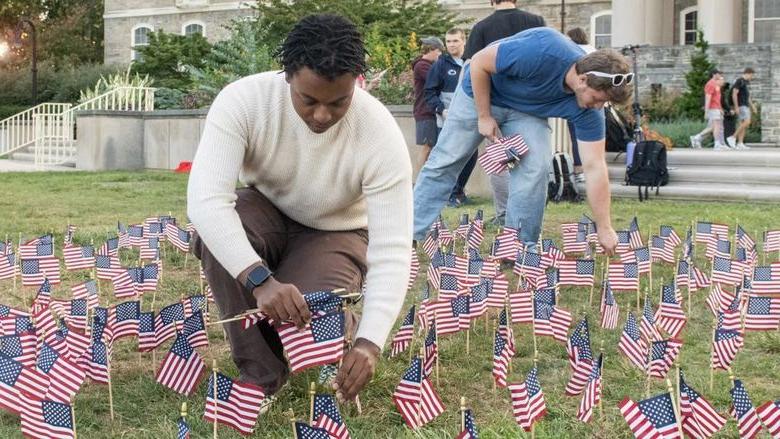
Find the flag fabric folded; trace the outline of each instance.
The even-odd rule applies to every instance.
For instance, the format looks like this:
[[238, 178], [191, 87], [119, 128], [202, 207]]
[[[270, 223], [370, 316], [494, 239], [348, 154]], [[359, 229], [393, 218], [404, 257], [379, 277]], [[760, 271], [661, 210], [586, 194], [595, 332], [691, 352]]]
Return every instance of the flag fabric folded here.
[[616, 301], [612, 292], [609, 281], [605, 280], [603, 283], [602, 294], [602, 301], [600, 310], [601, 312], [601, 327], [605, 329], [616, 329], [619, 317], [619, 306]]
[[0, 280], [8, 279], [12, 279], [19, 274], [19, 268], [14, 253], [9, 253], [0, 255]]
[[[230, 427], [245, 435], [252, 434], [260, 412], [261, 406], [265, 398], [265, 393], [261, 387], [253, 384], [233, 380], [220, 372], [210, 374], [206, 395], [205, 409], [203, 419], [208, 422], [216, 422]], [[214, 380], [216, 376], [216, 398]]]
[[444, 405], [432, 385], [428, 377], [423, 374], [421, 358], [415, 357], [393, 393], [393, 402], [406, 423], [411, 429], [416, 429], [428, 423], [444, 412]]
[[608, 279], [613, 290], [620, 291], [635, 291], [639, 289], [639, 271], [637, 263], [610, 263], [608, 269]]
[[673, 337], [678, 337], [687, 322], [687, 318], [678, 301], [676, 294], [676, 285], [674, 283], [662, 286], [662, 296], [660, 305], [655, 315], [655, 319], [657, 326], [664, 330]]
[[751, 439], [757, 436], [760, 432], [762, 428], [761, 422], [753, 405], [748, 393], [741, 380], [736, 379], [730, 392], [732, 403], [730, 413], [734, 418], [738, 425], [739, 434], [741, 439]]
[[621, 262], [626, 263], [636, 263], [639, 274], [649, 273], [651, 269], [651, 259], [649, 247], [641, 247], [639, 248], [632, 249], [620, 254]]
[[673, 399], [669, 393], [665, 393], [637, 402], [632, 400], [627, 397], [618, 404], [621, 413], [637, 439], [651, 438], [676, 439], [682, 439], [678, 428]]
[[436, 325], [434, 321], [430, 327], [426, 336], [424, 344], [424, 357], [423, 372], [425, 376], [429, 376], [432, 372], [438, 356], [438, 349]]
[[410, 272], [408, 284], [407, 289], [411, 289], [413, 286], [419, 272], [420, 268], [419, 258], [415, 249], [412, 249], [411, 253]]
[[176, 332], [180, 330], [185, 318], [184, 313], [184, 308], [183, 304], [179, 302], [163, 307], [155, 318], [155, 326], [157, 333], [157, 343], [161, 344], [176, 335]]
[[479, 281], [487, 283], [489, 291], [486, 306], [494, 308], [503, 308], [506, 303], [509, 286], [509, 282], [505, 274], [499, 271], [493, 278], [487, 277], [481, 277]]
[[208, 346], [208, 337], [204, 321], [203, 315], [201, 311], [197, 311], [185, 319], [183, 324], [181, 335], [186, 338], [187, 338], [192, 348]]
[[68, 245], [63, 248], [63, 255], [66, 269], [70, 271], [84, 269], [91, 269], [95, 264], [95, 254], [94, 247], [90, 245], [84, 246], [78, 246]]
[[540, 336], [544, 335], [551, 336], [555, 339], [563, 343], [567, 342], [567, 333], [572, 320], [571, 313], [563, 309], [556, 306], [555, 290], [547, 289], [545, 290], [538, 290], [534, 292], [534, 334]]
[[661, 340], [662, 338], [657, 326], [652, 308], [652, 304], [646, 294], [645, 298], [642, 318], [640, 322], [640, 330], [645, 339], [654, 341], [655, 340]]
[[643, 241], [640, 229], [638, 223], [637, 217], [634, 217], [631, 222], [629, 228], [629, 235], [630, 243], [631, 247], [635, 249], [644, 246]]
[[741, 331], [717, 328], [714, 335], [711, 362], [712, 369], [717, 369], [728, 370], [728, 369], [738, 353], [744, 345], [744, 339]]
[[118, 237], [110, 237], [100, 246], [102, 247], [98, 248], [95, 255], [118, 256], [118, 250], [120, 246]]
[[659, 236], [653, 235], [651, 241], [651, 254], [653, 262], [657, 262], [660, 261], [670, 263], [675, 263], [674, 248], [671, 244], [667, 244], [665, 239]]
[[337, 363], [343, 357], [344, 349], [345, 325], [343, 312], [339, 311], [313, 318], [301, 332], [294, 324], [285, 323], [277, 328], [278, 333], [287, 355], [292, 374], [312, 367], [333, 363]]
[[517, 238], [518, 234], [518, 230], [508, 227], [503, 227], [496, 236], [491, 248], [490, 255], [497, 259], [506, 260], [513, 260], [517, 254], [520, 246]]
[[153, 310], [152, 312], [141, 312], [138, 316], [138, 348], [139, 352], [148, 352], [158, 348], [157, 333], [155, 327], [155, 318]]
[[113, 341], [125, 337], [138, 337], [140, 306], [140, 301], [128, 301], [115, 305], [109, 309], [109, 324], [113, 330]]
[[685, 434], [694, 439], [707, 439], [722, 429], [727, 420], [717, 412], [715, 408], [696, 391], [685, 382], [683, 372], [680, 371], [679, 389], [680, 393], [680, 412], [682, 423], [682, 427]]
[[635, 318], [632, 312], [629, 312], [626, 324], [625, 325], [618, 346], [619, 351], [628, 357], [632, 364], [644, 371], [647, 358], [647, 345], [641, 334]]
[[195, 349], [193, 349], [186, 337], [179, 335], [176, 339], [160, 365], [156, 375], [156, 381], [162, 385], [171, 389], [178, 393], [189, 396], [197, 386], [201, 379], [205, 368], [204, 361]]
[[508, 367], [511, 360], [515, 353], [507, 341], [502, 337], [500, 332], [496, 329], [494, 339], [493, 363], [492, 374], [498, 387], [506, 387], [507, 383], [507, 379]]
[[394, 357], [405, 351], [411, 343], [413, 336], [415, 313], [415, 306], [412, 304], [396, 334], [393, 338], [391, 343], [392, 347], [390, 356]]
[[593, 408], [601, 402], [601, 371], [603, 363], [603, 354], [593, 363], [584, 388], [584, 392], [577, 413], [577, 418], [581, 421], [587, 423], [591, 420], [593, 412]]
[[533, 367], [524, 381], [519, 383], [512, 383], [507, 386], [510, 392], [513, 414], [518, 425], [522, 427], [525, 431], [530, 431], [533, 424], [546, 415], [546, 406], [544, 396], [537, 374], [537, 368]]
[[86, 378], [86, 372], [77, 364], [67, 358], [50, 345], [44, 342], [41, 346], [36, 363], [37, 370], [46, 375], [49, 379], [49, 387], [46, 396], [48, 399], [60, 402], [67, 403], [71, 402], [79, 390]]
[[563, 249], [566, 254], [583, 253], [589, 246], [587, 239], [587, 232], [584, 227], [580, 227], [580, 223], [565, 223], [561, 225], [561, 231], [563, 242]]
[[18, 414], [21, 402], [31, 397], [43, 399], [48, 391], [49, 384], [49, 380], [46, 375], [33, 368], [26, 367], [17, 361], [7, 355], [0, 353], [0, 408], [4, 408], [11, 413]]
[[665, 239], [666, 243], [670, 244], [674, 248], [683, 243], [678, 234], [677, 234], [672, 226], [665, 225], [661, 225], [660, 228], [659, 235]]
[[521, 135], [517, 134], [515, 135], [498, 138], [496, 142], [492, 143], [485, 148], [485, 152], [479, 156], [478, 161], [487, 174], [498, 175], [506, 171], [509, 167], [513, 167], [515, 162], [528, 152], [528, 147]]
[[697, 221], [696, 230], [695, 241], [702, 243], [714, 242], [717, 238], [718, 234], [725, 237], [729, 236], [729, 226], [727, 225], [701, 221]]
[[26, 367], [34, 367], [36, 360], [37, 343], [38, 341], [35, 332], [31, 330], [27, 330], [14, 334], [0, 336], [0, 352], [14, 359]]
[[76, 437], [72, 408], [69, 404], [48, 400], [41, 398], [21, 398], [21, 429], [24, 436], [31, 439], [68, 439]]
[[86, 299], [88, 308], [91, 309], [98, 306], [99, 302], [97, 286], [95, 280], [90, 280], [77, 284], [70, 288], [73, 295], [73, 299]]
[[583, 317], [574, 330], [567, 343], [567, 353], [572, 374], [565, 388], [566, 395], [570, 396], [579, 395], [585, 388], [588, 383], [593, 367], [593, 358], [591, 350], [587, 317]]
[[768, 401], [757, 409], [757, 413], [759, 417], [774, 439], [780, 437], [780, 400], [777, 401]]
[[669, 340], [653, 341], [651, 344], [647, 368], [649, 376], [662, 379], [665, 379], [671, 367], [678, 355], [683, 344], [682, 341], [675, 339], [667, 339]]
[[314, 399], [312, 418], [314, 419], [312, 426], [323, 429], [329, 433], [331, 439], [350, 439], [350, 435], [345, 422], [344, 422], [336, 405], [335, 400], [332, 395], [320, 394], [315, 394]]

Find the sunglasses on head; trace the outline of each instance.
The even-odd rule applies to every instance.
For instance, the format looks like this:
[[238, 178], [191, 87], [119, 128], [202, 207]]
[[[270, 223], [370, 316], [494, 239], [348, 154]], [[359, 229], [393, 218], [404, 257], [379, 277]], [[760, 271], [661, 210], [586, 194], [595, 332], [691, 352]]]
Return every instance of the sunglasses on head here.
[[617, 73], [613, 74], [597, 71], [590, 71], [585, 73], [587, 75], [591, 75], [604, 78], [611, 78], [612, 86], [617, 87], [624, 85], [630, 85], [633, 81], [634, 77], [634, 73], [625, 73], [627, 74]]

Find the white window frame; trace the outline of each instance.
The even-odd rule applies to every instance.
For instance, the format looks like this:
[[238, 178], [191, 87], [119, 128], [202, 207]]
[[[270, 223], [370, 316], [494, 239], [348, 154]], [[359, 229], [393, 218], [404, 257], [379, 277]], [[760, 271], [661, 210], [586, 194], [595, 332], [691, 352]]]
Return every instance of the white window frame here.
[[[748, 15], [748, 43], [754, 43], [755, 33], [755, 22], [758, 21], [769, 20], [764, 18], [755, 18], [755, 0], [749, 0]], [[774, 17], [770, 19], [774, 20], [780, 17], [774, 18]]]
[[686, 23], [686, 15], [692, 12], [697, 12], [697, 31], [699, 27], [698, 24], [698, 12], [699, 10], [697, 5], [695, 5], [684, 9], [680, 11], [679, 18], [679, 45], [685, 45], [686, 27], [685, 29]]
[[143, 28], [149, 28], [150, 33], [154, 32], [154, 26], [150, 24], [146, 23], [141, 23], [134, 26], [131, 30], [131, 49], [130, 60], [131, 62], [135, 61], [136, 50], [134, 48], [136, 47], [135, 34], [136, 30]]
[[[611, 9], [607, 10], [603, 10], [595, 13], [590, 17], [590, 40], [589, 42], [591, 46], [596, 47], [596, 19], [606, 15], [612, 16], [612, 10]], [[610, 40], [612, 37], [613, 33], [610, 31]]]
[[191, 25], [200, 25], [202, 30], [201, 35], [206, 38], [206, 26], [204, 22], [199, 20], [192, 20], [184, 23], [181, 28], [181, 35], [186, 36], [186, 28]]

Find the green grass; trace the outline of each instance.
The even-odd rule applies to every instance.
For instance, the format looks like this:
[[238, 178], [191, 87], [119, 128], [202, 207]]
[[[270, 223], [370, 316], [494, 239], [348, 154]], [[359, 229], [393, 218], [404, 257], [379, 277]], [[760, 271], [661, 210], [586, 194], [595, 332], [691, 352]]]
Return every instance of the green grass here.
[[[0, 236], [29, 238], [53, 230], [59, 244], [67, 222], [77, 225], [76, 242], [100, 242], [117, 222], [138, 222], [150, 215], [170, 213], [184, 220], [186, 176], [160, 172], [78, 173], [0, 174], [6, 196], [0, 200]], [[491, 391], [492, 335], [480, 318], [470, 335], [470, 354], [466, 354], [464, 332], [441, 339], [441, 375], [438, 390], [448, 410], [416, 435], [404, 426], [389, 397], [408, 364], [408, 355], [382, 360], [374, 379], [361, 396], [363, 413], [360, 417], [352, 406], [341, 407], [354, 438], [454, 438], [459, 425], [459, 398], [464, 395], [473, 409], [483, 438], [529, 437], [513, 421], [507, 391]], [[604, 341], [604, 420], [596, 413], [589, 426], [575, 419], [579, 398], [564, 397], [563, 390], [570, 374], [564, 346], [548, 338], [539, 338], [539, 377], [546, 396], [548, 415], [536, 426], [538, 438], [632, 437], [616, 406], [623, 397], [644, 398], [645, 377], [617, 353], [616, 346], [628, 310], [636, 306], [635, 294], [616, 294], [621, 308], [619, 329], [608, 332], [598, 327], [598, 304], [588, 305], [588, 288], [563, 288], [562, 305], [577, 317], [588, 314], [594, 351]], [[152, 362], [152, 355], [135, 353], [136, 341], [119, 340], [112, 361], [115, 420], [110, 421], [107, 386], [87, 383], [74, 401], [78, 432], [84, 438], [155, 438], [175, 436], [175, 424], [181, 402], [188, 401], [193, 437], [209, 437], [212, 426], [202, 421], [205, 386], [201, 385], [196, 393], [187, 399], [154, 383], [154, 373], [158, 364]], [[778, 224], [767, 220], [780, 217], [780, 205], [651, 201], [644, 203], [616, 200], [612, 209], [615, 228], [625, 228], [636, 213], [645, 236], [661, 224], [673, 225], [681, 236], [686, 226], [696, 219], [719, 221], [733, 225], [737, 221], [752, 233]], [[680, 357], [688, 382], [725, 414], [729, 404], [729, 379], [725, 372], [716, 372], [714, 392], [709, 391], [709, 359], [712, 316], [704, 306], [705, 292], [693, 293], [692, 314], [682, 336], [685, 342]], [[736, 376], [744, 381], [755, 405], [780, 397], [780, 333], [748, 333], [745, 347], [732, 366]], [[291, 407], [301, 417], [308, 411], [307, 385], [316, 376], [314, 371], [293, 377], [270, 412], [259, 420], [255, 437], [272, 438], [292, 437], [285, 411]], [[197, 266], [192, 256], [184, 267], [184, 257], [169, 250], [166, 255], [164, 277], [157, 294], [157, 308], [198, 290]], [[544, 236], [559, 239], [559, 223], [577, 219], [588, 208], [583, 204], [553, 204], [547, 208]], [[514, 326], [519, 351], [510, 380], [521, 380], [532, 365], [532, 341], [528, 325]], [[200, 351], [209, 364], [213, 358], [231, 377], [237, 374], [220, 331], [211, 327], [210, 348]], [[2, 303], [18, 306], [29, 305], [34, 288], [14, 290], [10, 281], [1, 281]], [[21, 438], [17, 417], [0, 413], [0, 438]], [[444, 211], [451, 225], [461, 212], [483, 208], [488, 219], [493, 209], [484, 199], [462, 209]], [[63, 272], [63, 284], [55, 290], [54, 297], [65, 298], [69, 286], [85, 275]], [[671, 265], [655, 264], [653, 274], [655, 287], [672, 276]], [[737, 437], [735, 423], [730, 420], [718, 438]], [[416, 299], [423, 282], [422, 275], [407, 298], [407, 307]], [[228, 428], [220, 427], [219, 438], [241, 437]], [[665, 385], [659, 381], [652, 383], [652, 393], [665, 391]], [[116, 303], [112, 296], [103, 294], [102, 304]], [[122, 257], [127, 263], [135, 257], [130, 251]], [[143, 298], [143, 309], [149, 310], [151, 299]], [[658, 288], [653, 288], [652, 299], [658, 304]], [[160, 362], [169, 342], [156, 355]], [[492, 237], [496, 228], [488, 226], [487, 235]], [[491, 332], [496, 313], [491, 313]], [[413, 349], [420, 348], [419, 336]]]

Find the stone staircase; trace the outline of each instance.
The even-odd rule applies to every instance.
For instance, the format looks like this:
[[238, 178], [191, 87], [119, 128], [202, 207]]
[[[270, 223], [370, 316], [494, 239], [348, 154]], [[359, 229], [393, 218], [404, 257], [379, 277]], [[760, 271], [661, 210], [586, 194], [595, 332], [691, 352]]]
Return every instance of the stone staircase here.
[[[711, 149], [674, 149], [667, 154], [670, 179], [668, 185], [660, 188], [659, 199], [731, 201], [780, 202], [780, 148], [773, 145], [753, 144], [750, 150], [742, 151], [715, 151]], [[637, 187], [623, 185], [625, 170], [625, 154], [616, 157], [618, 153], [606, 153], [613, 197], [638, 198]], [[652, 190], [651, 199], [656, 197]]]
[[[51, 155], [63, 157], [67, 157], [69, 158], [58, 166], [61, 166], [75, 168], [76, 163], [75, 162], [76, 150], [75, 146], [56, 146], [47, 149]], [[29, 146], [10, 154], [10, 158], [14, 161], [35, 164], [35, 152], [36, 146]]]

